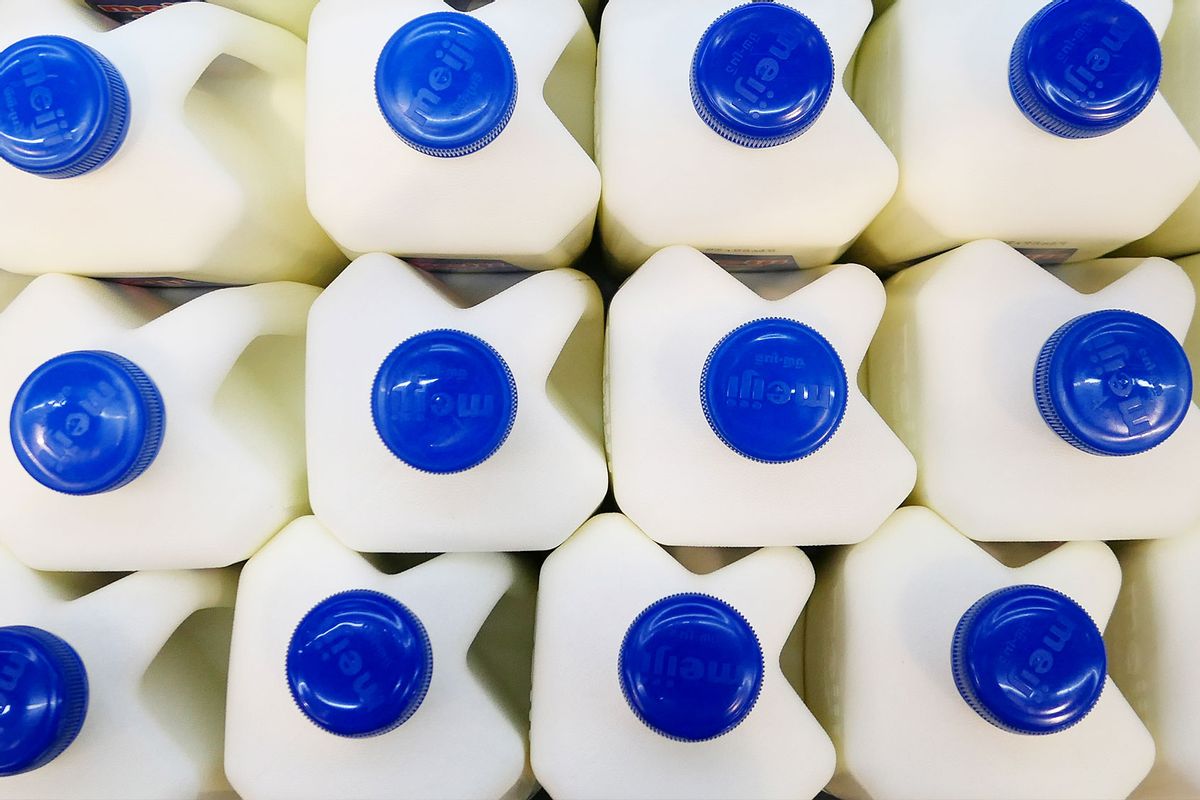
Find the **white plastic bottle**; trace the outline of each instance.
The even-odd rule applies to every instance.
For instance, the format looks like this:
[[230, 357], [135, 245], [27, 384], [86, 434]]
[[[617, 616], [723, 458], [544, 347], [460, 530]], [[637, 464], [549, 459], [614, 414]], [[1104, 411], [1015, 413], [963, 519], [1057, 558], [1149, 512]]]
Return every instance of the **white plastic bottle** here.
[[38, 569], [90, 571], [219, 567], [245, 559], [282, 526], [306, 509], [303, 431], [303, 355], [306, 314], [318, 290], [301, 284], [279, 283], [214, 291], [167, 312], [147, 291], [70, 276], [48, 275], [37, 278], [0, 313], [0, 406], [9, 422], [9, 443], [0, 450], [0, 541], [26, 563]]
[[[309, 17], [318, 0], [207, 0], [282, 27], [303, 38], [307, 36]], [[139, 19], [150, 13], [172, 5], [201, 0], [163, 0], [156, 2], [112, 2], [106, 0], [81, 0], [86, 4], [116, 21], [124, 23]]]
[[[344, 542], [361, 552], [509, 551], [551, 549], [588, 518], [606, 494], [608, 483], [602, 432], [602, 301], [596, 286], [582, 274], [567, 269], [536, 273], [478, 303], [399, 260], [380, 253], [358, 258], [313, 305], [308, 336], [307, 409], [309, 486], [314, 513]], [[500, 281], [496, 276], [463, 276], [468, 283]]]
[[185, 800], [230, 796], [222, 767], [223, 718], [220, 700], [224, 693], [235, 575], [228, 571], [135, 573], [99, 587], [95, 576], [68, 576], [34, 572], [0, 549], [0, 735], [0, 798], [7, 800]]
[[1004, 240], [1044, 265], [1095, 258], [1154, 231], [1200, 182], [1200, 150], [1157, 90], [1162, 64], [1159, 40], [1172, 13], [1171, 0], [990, 0], [971, 2], [895, 2], [871, 27], [858, 54], [852, 95], [895, 154], [900, 166], [899, 186], [893, 199], [863, 234], [850, 255], [872, 266], [903, 263], [985, 237]]
[[312, 516], [295, 521], [246, 564], [239, 584], [230, 664], [225, 764], [229, 779], [243, 800], [361, 800], [421, 798], [524, 800], [537, 788], [527, 766], [529, 667], [532, 646], [533, 582], [509, 555], [495, 554], [445, 554], [393, 575], [385, 572], [341, 544]]
[[72, 0], [0, 1], [0, 94], [7, 98], [0, 120], [0, 196], [8, 197], [0, 223], [0, 264], [9, 271], [33, 274], [65, 270], [95, 276], [240, 284], [276, 280], [327, 282], [345, 262], [306, 209], [303, 176], [304, 43], [281, 29], [209, 3], [183, 3], [111, 31], [112, 23]]
[[739, 0], [611, 0], [605, 10], [597, 89], [597, 156], [604, 182], [600, 226], [606, 250], [622, 269], [634, 270], [660, 248], [683, 243], [714, 254], [730, 268], [821, 266], [834, 262], [891, 197], [897, 182], [896, 160], [849, 97], [843, 85], [846, 68], [872, 15], [870, 0], [790, 0], [754, 4]]
[[672, 800], [676, 798], [809, 798], [817, 793], [833, 773], [834, 753], [829, 740], [781, 669], [780, 656], [812, 589], [813, 568], [800, 549], [786, 547], [763, 549], [705, 575], [691, 572], [618, 513], [594, 517], [546, 560], [541, 573], [533, 673], [531, 755], [535, 774], [551, 796], [585, 799]]
[[1200, 630], [1195, 611], [1200, 604], [1200, 587], [1195, 579], [1200, 563], [1200, 529], [1166, 540], [1121, 543], [1115, 547], [1123, 573], [1123, 586], [1107, 633], [1114, 652], [1110, 670], [1126, 691], [1132, 704], [1147, 725], [1157, 745], [1156, 760], [1149, 776], [1132, 796], [1138, 800], [1189, 800], [1200, 795], [1200, 695], [1194, 690], [1194, 677], [1200, 666]]
[[935, 510], [970, 538], [992, 541], [1118, 540], [1169, 536], [1200, 525], [1200, 416], [1192, 400], [1192, 368], [1180, 343], [1192, 319], [1195, 294], [1185, 273], [1164, 259], [1144, 259], [1096, 292], [1083, 293], [1000, 242], [981, 240], [900, 272], [887, 283], [888, 305], [868, 358], [871, 401], [917, 458], [918, 476], [914, 500]]
[[497, 0], [469, 13], [455, 11], [442, 0], [323, 0], [314, 12], [310, 32], [308, 83], [307, 166], [309, 207], [331, 236], [349, 253], [391, 252], [439, 269], [541, 269], [568, 266], [585, 250], [592, 236], [601, 178], [591, 158], [596, 40], [576, 0]]
[[1111, 550], [1101, 542], [1072, 542], [1020, 566], [1006, 566], [925, 508], [901, 508], [870, 540], [829, 554], [827, 562], [818, 565], [818, 584], [806, 615], [805, 696], [837, 746], [838, 766], [828, 791], [845, 800], [1099, 800], [1125, 798], [1146, 775], [1154, 761], [1155, 742], [1106, 672], [1107, 654], [1102, 634], [1121, 585], [1121, 570]]
[[[1193, 363], [1200, 363], [1200, 323], [1193, 317], [1193, 323], [1189, 329], [1184, 343], [1185, 349]], [[1192, 256], [1181, 259], [1177, 262], [1187, 275], [1193, 284], [1193, 289], [1200, 295], [1200, 256]]]
[[742, 546], [849, 543], [867, 538], [910, 493], [917, 475], [913, 457], [870, 405], [855, 380], [884, 308], [885, 292], [876, 275], [857, 264], [797, 273], [734, 277], [692, 247], [672, 247], [657, 253], [622, 286], [610, 308], [606, 362], [608, 448], [616, 498], [623, 511], [656, 541], [673, 545]]

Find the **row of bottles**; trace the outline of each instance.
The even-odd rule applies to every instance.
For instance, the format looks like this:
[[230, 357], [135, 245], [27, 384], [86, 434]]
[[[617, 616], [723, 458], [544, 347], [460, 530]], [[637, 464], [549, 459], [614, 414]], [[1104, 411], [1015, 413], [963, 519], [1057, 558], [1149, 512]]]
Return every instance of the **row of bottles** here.
[[537, 583], [533, 565], [512, 555], [459, 553], [424, 558], [364, 556], [346, 547], [314, 517], [299, 518], [250, 559], [236, 585], [231, 571], [137, 573], [113, 580], [32, 572], [0, 551], [0, 689], [6, 702], [0, 737], [0, 797], [34, 800], [74, 797], [169, 798], [218, 797], [232, 786], [243, 799], [528, 798], [539, 782], [556, 798], [810, 798], [824, 786], [843, 800], [1002, 798], [1014, 800], [1193, 797], [1200, 788], [1200, 752], [1196, 736], [1194, 573], [1200, 565], [1200, 529], [1173, 539], [1109, 546], [1099, 542], [979, 546], [924, 507], [895, 511], [864, 543], [818, 553], [815, 567], [797, 547], [773, 547], [751, 552], [662, 548], [619, 513], [594, 517], [545, 560]]
[[1127, 255], [1179, 255], [1200, 251], [1200, 151], [1188, 130], [1200, 129], [1200, 110], [1189, 100], [1200, 5], [1178, 2], [1164, 54], [1159, 42], [1173, 17], [1171, 0], [1031, 0], [962, 4], [896, 3], [872, 23], [870, 1], [792, 0], [746, 4], [731, 0], [612, 1], [607, 7], [599, 44], [575, 0], [497, 0], [460, 10], [439, 0], [323, 0], [313, 10], [307, 43], [280, 28], [212, 3], [183, 1], [119, 26], [74, 0], [0, 1], [0, 81], [12, 111], [0, 118], [0, 193], [16, 199], [0, 219], [0, 266], [26, 275], [69, 269], [93, 276], [238, 284], [287, 279], [326, 285], [352, 256], [386, 251], [433, 270], [537, 270], [571, 265], [586, 250], [598, 215], [604, 247], [616, 267], [630, 272], [666, 245], [693, 245], [732, 269], [813, 267], [835, 262], [857, 239], [849, 257], [875, 268], [907, 263], [977, 239], [1000, 239], [1044, 264], [1093, 259], [1122, 246]]
[[1200, 524], [1200, 420], [1193, 411], [1192, 370], [1183, 342], [1192, 320], [1200, 260], [1105, 260], [1046, 271], [1006, 245], [984, 240], [904, 270], [885, 285], [860, 265], [735, 277], [690, 247], [668, 248], [655, 256], [615, 295], [605, 334], [599, 290], [577, 271], [433, 277], [387, 254], [362, 256], [325, 291], [288, 282], [215, 290], [174, 307], [152, 291], [70, 276], [5, 277], [0, 314], [0, 397], [10, 410], [10, 447], [0, 449], [0, 541], [36, 569], [111, 570], [221, 567], [245, 559], [281, 526], [309, 508], [347, 545], [362, 552], [551, 550], [595, 511], [612, 483], [618, 505], [658, 543], [688, 546], [845, 544], [863, 540], [910, 495], [980, 541], [1124, 540], [1171, 536]]

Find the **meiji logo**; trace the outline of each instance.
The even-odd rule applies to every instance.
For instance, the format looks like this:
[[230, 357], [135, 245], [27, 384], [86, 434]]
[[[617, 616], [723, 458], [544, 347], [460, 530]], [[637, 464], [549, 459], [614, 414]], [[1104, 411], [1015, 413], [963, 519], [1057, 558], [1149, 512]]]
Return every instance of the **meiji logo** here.
[[741, 681], [737, 674], [737, 665], [731, 662], [712, 659], [702, 659], [695, 656], [679, 654], [669, 645], [664, 644], [657, 647], [652, 654], [648, 653], [643, 656], [642, 668], [650, 677], [651, 684], [668, 688], [674, 688], [678, 682], [703, 683], [728, 686], [737, 684]]
[[[8, 695], [17, 688], [27, 666], [27, 661], [16, 654], [10, 653], [5, 662], [0, 668], [0, 723], [4, 717], [3, 711], [11, 705]], [[4, 726], [0, 724], [0, 732], [4, 731]]]
[[1152, 422], [1148, 411], [1145, 407], [1144, 396], [1134, 395], [1134, 391], [1140, 387], [1148, 389], [1152, 395], [1157, 396], [1163, 394], [1155, 377], [1157, 366], [1146, 349], [1142, 348], [1135, 355], [1146, 375], [1140, 380], [1129, 374], [1127, 367], [1132, 355], [1127, 347], [1116, 342], [1111, 335], [1106, 334], [1088, 343], [1090, 361], [1095, 364], [1110, 394], [1116, 399], [1119, 412], [1130, 433], [1136, 433], [1148, 429]]
[[[101, 417], [117, 394], [116, 390], [109, 382], [101, 382], [92, 387], [88, 387], [75, 402], [79, 410], [68, 413], [62, 426], [49, 433], [50, 442], [56, 447], [49, 452], [57, 458], [57, 464], [60, 470], [69, 465], [80, 452], [75, 440], [90, 431], [92, 418]], [[71, 401], [75, 391], [72, 386], [62, 388], [57, 403], [63, 405]]]
[[[1040, 700], [1044, 698], [1043, 677], [1053, 668], [1056, 655], [1061, 654], [1077, 628], [1070, 620], [1060, 615], [1041, 638], [1040, 646], [1033, 650], [1025, 660], [1025, 664], [1010, 676], [1009, 685], [1024, 696], [1032, 700]], [[1027, 639], [1028, 628], [1022, 627], [1014, 638], [1007, 643], [1004, 650], [1006, 656], [1013, 657], [1022, 643]]]
[[443, 102], [443, 93], [452, 86], [457, 78], [470, 71], [475, 63], [475, 58], [468, 45], [455, 43], [452, 39], [446, 38], [440, 44], [439, 49], [434, 52], [434, 57], [440, 62], [431, 69], [426, 77], [426, 86], [421, 87], [404, 115], [418, 125], [427, 125], [430, 113]]
[[[48, 78], [41, 58], [36, 57], [23, 61], [20, 68], [20, 83], [16, 85], [26, 90], [25, 99], [34, 117], [28, 129], [30, 138], [41, 139], [49, 147], [74, 140], [70, 122], [65, 119], [65, 110], [57, 108], [54, 95], [47, 83]], [[11, 85], [5, 88], [5, 97], [9, 120], [14, 127], [22, 127], [17, 90]]]
[[833, 386], [778, 380], [769, 380], [757, 370], [747, 369], [728, 378], [725, 393], [725, 401], [727, 406], [756, 410], [763, 409], [764, 403], [779, 406], [794, 402], [802, 407], [827, 409], [831, 406], [835, 390]]
[[327, 645], [324, 639], [318, 639], [315, 646], [321, 653], [321, 660], [327, 662], [334, 661], [338, 671], [342, 676], [351, 681], [351, 687], [362, 708], [366, 710], [374, 710], [383, 704], [385, 700], [379, 685], [374, 679], [371, 672], [366, 669], [362, 656], [358, 651], [351, 648], [351, 640], [345, 636], [340, 636]]
[[774, 98], [774, 91], [768, 87], [780, 74], [781, 64], [789, 59], [801, 41], [793, 34], [783, 32], [778, 34], [768, 50], [769, 55], [762, 57], [748, 69], [744, 63], [746, 56], [762, 36], [756, 33], [750, 34], [731, 58], [725, 69], [728, 74], [738, 76], [733, 84], [741, 109], [756, 119], [768, 105], [767, 101]]
[[1097, 90], [1104, 89], [1102, 74], [1110, 65], [1115, 54], [1119, 53], [1134, 33], [1134, 28], [1125, 20], [1119, 20], [1101, 37], [1099, 45], [1091, 48], [1078, 62], [1072, 58], [1077, 47], [1091, 32], [1093, 25], [1085, 24], [1080, 26], [1058, 51], [1056, 59], [1064, 65], [1063, 76], [1068, 86], [1061, 87], [1071, 100], [1079, 102], [1085, 98], [1095, 99]]
[[[415, 381], [405, 384], [400, 393], [399, 419], [408, 422], [421, 422], [431, 417], [440, 418], [452, 417], [463, 419], [491, 417], [496, 413], [496, 396], [492, 394], [438, 391], [430, 388], [430, 383]], [[465, 371], [458, 370], [444, 377], [464, 379], [468, 376]]]

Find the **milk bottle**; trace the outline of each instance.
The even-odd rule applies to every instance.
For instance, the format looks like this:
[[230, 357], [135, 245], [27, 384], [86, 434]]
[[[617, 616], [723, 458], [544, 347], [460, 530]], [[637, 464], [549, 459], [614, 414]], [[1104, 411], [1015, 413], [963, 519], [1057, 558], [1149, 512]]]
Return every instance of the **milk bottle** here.
[[863, 266], [847, 265], [798, 273], [743, 276], [744, 284], [695, 249], [674, 246], [657, 253], [622, 286], [611, 305], [606, 353], [608, 440], [615, 494], [620, 507], [655, 541], [678, 545], [732, 546], [847, 543], [867, 538], [908, 495], [917, 476], [914, 458], [871, 406], [854, 380], [882, 314], [886, 295], [877, 277]]
[[793, 798], [814, 796], [833, 773], [834, 754], [829, 740], [782, 671], [780, 656], [812, 589], [813, 569], [802, 551], [788, 546], [761, 550], [705, 575], [691, 572], [619, 514], [605, 514], [590, 521], [547, 559], [541, 572], [533, 674], [531, 753], [534, 772], [551, 796], [579, 798]]
[[0, 798], [15, 800], [63, 800], [67, 798], [110, 798], [114, 800], [162, 800], [228, 796], [221, 762], [223, 697], [235, 576], [227, 571], [136, 573], [104, 585], [96, 576], [67, 576], [35, 572], [19, 564], [7, 551], [0, 551], [0, 688], [4, 724], [0, 731]]
[[[216, 4], [221, 5], [280, 26], [303, 38], [307, 36], [309, 17], [318, 0], [208, 0]], [[119, 22], [129, 22], [166, 7], [192, 0], [166, 0], [162, 2], [136, 2], [122, 3], [103, 0], [82, 0], [94, 9]]]
[[392, 252], [437, 269], [543, 269], [570, 265], [583, 251], [591, 239], [601, 177], [591, 159], [595, 39], [576, 0], [497, 0], [468, 13], [453, 11], [443, 0], [323, 0], [313, 14], [309, 47], [307, 157], [309, 203], [315, 216], [344, 250], [351, 253]]
[[897, 194], [861, 237], [851, 256], [873, 266], [906, 262], [982, 238], [1002, 239], [1043, 264], [1092, 259], [1153, 231], [1188, 197], [1200, 179], [1200, 151], [1157, 89], [1163, 61], [1158, 41], [1171, 17], [1171, 0], [988, 0], [965, 3], [896, 2], [872, 26], [857, 57], [853, 97], [895, 154], [901, 168]]
[[148, 280], [168, 278], [231, 284], [287, 279], [326, 283], [344, 262], [306, 209], [302, 171], [304, 43], [276, 27], [207, 3], [183, 3], [117, 29], [73, 0], [0, 0], [0, 93], [8, 98], [0, 123], [0, 195], [10, 199], [0, 222], [0, 263], [9, 271], [31, 274], [68, 270], [80, 274]]
[[303, 436], [303, 352], [306, 315], [317, 289], [299, 284], [279, 283], [214, 291], [167, 312], [147, 291], [60, 274], [37, 277], [0, 314], [0, 404], [9, 420], [9, 445], [0, 449], [0, 541], [33, 568], [59, 570], [118, 570], [216, 567], [245, 559], [287, 522], [306, 509]]
[[1021, 566], [1008, 566], [961, 535], [928, 509], [913, 507], [898, 510], [872, 538], [837, 551], [818, 567], [818, 584], [806, 617], [806, 697], [838, 748], [838, 766], [828, 791], [845, 800], [901, 798], [1027, 800], [1125, 798], [1144, 777], [1154, 761], [1154, 741], [1106, 672], [1107, 654], [1102, 634], [1121, 585], [1121, 570], [1111, 550], [1101, 542], [1072, 542]]
[[[971, 538], [992, 541], [1155, 538], [1182, 532], [1200, 523], [1200, 415], [1193, 410], [1191, 365], [1180, 343], [1192, 319], [1195, 293], [1182, 269], [1163, 259], [1140, 260], [1102, 288], [1085, 294], [1000, 242], [981, 240], [900, 272], [887, 283], [888, 305], [869, 356], [870, 396], [876, 407], [914, 454], [919, 468], [914, 500], [930, 507]], [[1114, 497], [1138, 498], [1130, 503], [1105, 501]]]
[[553, 548], [588, 518], [606, 494], [608, 482], [602, 434], [602, 302], [596, 286], [582, 274], [565, 269], [534, 274], [480, 302], [388, 255], [372, 254], [357, 259], [312, 306], [308, 341], [307, 410], [309, 482], [313, 511], [347, 545], [364, 552], [510, 551]]
[[527, 798], [536, 786], [527, 768], [529, 669], [532, 645], [533, 579], [519, 569], [513, 557], [499, 554], [448, 554], [391, 575], [338, 542], [314, 517], [296, 520], [248, 562], [239, 587], [231, 655], [225, 761], [228, 778], [244, 800], [357, 800], [419, 798]]
[[600, 224], [606, 250], [621, 268], [632, 271], [661, 247], [683, 243], [713, 254], [729, 268], [821, 266], [834, 262], [891, 197], [897, 182], [896, 160], [846, 93], [844, 72], [872, 15], [870, 0], [794, 0], [752, 4], [737, 0], [611, 0], [605, 9], [597, 92], [597, 156], [604, 182]]
[[1153, 735], [1158, 749], [1154, 768], [1132, 797], [1142, 800], [1184, 800], [1200, 795], [1200, 697], [1194, 689], [1194, 676], [1200, 664], [1200, 643], [1195, 612], [1200, 596], [1195, 577], [1200, 561], [1200, 531], [1196, 530], [1167, 540], [1123, 543], [1116, 548], [1123, 573], [1123, 586], [1107, 635], [1113, 649], [1111, 672], [1126, 690], [1133, 705]]

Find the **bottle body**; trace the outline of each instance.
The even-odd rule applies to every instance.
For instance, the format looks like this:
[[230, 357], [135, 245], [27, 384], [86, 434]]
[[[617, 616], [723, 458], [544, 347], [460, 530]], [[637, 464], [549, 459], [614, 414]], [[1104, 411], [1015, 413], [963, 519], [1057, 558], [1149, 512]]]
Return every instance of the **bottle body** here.
[[[846, 798], [1116, 798], [1126, 796], [1142, 780], [1154, 760], [1154, 741], [1110, 678], [1093, 688], [1091, 709], [1064, 728], [1030, 736], [1000, 728], [965, 701], [952, 670], [952, 650], [965, 613], [989, 593], [1020, 586], [1039, 586], [1069, 598], [1086, 612], [1078, 625], [1052, 648], [1065, 665], [1090, 616], [1099, 637], [1121, 584], [1120, 569], [1110, 549], [1098, 542], [1069, 543], [1019, 568], [1006, 567], [924, 508], [905, 508], [897, 512], [870, 540], [833, 552], [818, 566], [820, 581], [806, 616], [806, 697], [838, 747], [838, 768], [828, 791]], [[1017, 662], [1048, 647], [1033, 634], [1007, 632]], [[913, 769], [913, 763], [933, 746], [940, 755], [938, 770]], [[1040, 674], [1049, 686], [1064, 667], [1051, 665]], [[1011, 667], [1013, 686], [1021, 688], [1023, 666]], [[1059, 710], [1068, 706], [1071, 691], [1063, 691]], [[1029, 629], [1042, 632], [1035, 619]]]
[[[769, 14], [731, 0], [647, 5], [627, 0], [617, 0], [606, 7], [604, 40], [599, 64], [597, 154], [605, 186], [601, 209], [601, 229], [607, 253], [621, 270], [632, 271], [663, 246], [685, 244], [713, 254], [731, 268], [822, 266], [834, 262], [889, 198], [897, 182], [895, 160], [843, 90], [844, 73], [870, 17], [870, 3], [794, 2]], [[715, 99], [736, 110], [730, 124], [754, 137], [734, 142], [739, 134], [713, 118], [714, 128], [707, 124], [694, 98], [707, 85]], [[713, 47], [711, 72], [694, 62], [718, 26], [730, 27], [727, 38], [747, 43], [748, 50], [740, 54]], [[776, 139], [774, 129], [756, 131], [755, 114], [787, 116]], [[796, 136], [792, 111], [778, 111], [785, 104], [806, 111], [808, 127]], [[824, 105], [807, 108], [811, 96], [824, 97]], [[810, 87], [807, 76], [818, 72], [823, 79]], [[720, 76], [739, 75], [728, 87]], [[730, 215], [731, 202], [743, 210]]]
[[[512, 557], [496, 554], [456, 554], [437, 557], [394, 574], [386, 574], [340, 543], [311, 516], [291, 524], [247, 564], [240, 584], [231, 659], [225, 767], [236, 790], [245, 798], [501, 797], [516, 800], [530, 796], [535, 786], [526, 768], [528, 695], [528, 646], [532, 623], [533, 588]], [[339, 670], [320, 671], [321, 658], [298, 664], [297, 642], [323, 602], [356, 594], [405, 609], [416, 636], [426, 643], [430, 667], [423, 690], [397, 725], [395, 715], [382, 726], [389, 730], [352, 733], [342, 726], [389, 711], [396, 694], [407, 691], [419, 672], [399, 676], [393, 667], [412, 656], [402, 642], [384, 639], [384, 620], [362, 622], [357, 633], [339, 635], [335, 627], [324, 631]], [[488, 618], [502, 612], [509, 615], [497, 639]], [[340, 718], [322, 701], [342, 696]], [[355, 609], [341, 611], [342, 620], [352, 619]]]
[[[869, 357], [870, 394], [874, 405], [915, 455], [919, 469], [915, 500], [932, 508], [973, 539], [988, 541], [1059, 541], [1068, 538], [1107, 540], [1162, 537], [1188, 529], [1199, 513], [1192, 484], [1197, 453], [1194, 407], [1190, 398], [1190, 368], [1180, 344], [1192, 317], [1194, 296], [1185, 273], [1169, 261], [1149, 258], [1098, 291], [1084, 294], [999, 242], [977, 242], [903, 271], [887, 282], [888, 306]], [[1109, 317], [1131, 323], [1132, 339], [1062, 337], [1069, 331], [1106, 329]], [[1122, 495], [1130, 491], [1145, 502], [1101, 509], [1095, 503], [1096, 493]], [[1098, 393], [1085, 401], [1077, 391], [1095, 388]], [[1126, 384], [1124, 376], [1137, 374], [1138, 382]], [[983, 508], [980, 497], [994, 498]]]
[[[309, 54], [307, 161], [309, 201], [316, 217], [345, 251], [354, 254], [377, 251], [430, 260], [435, 269], [544, 269], [571, 265], [590, 241], [599, 191], [599, 176], [591, 157], [595, 39], [577, 2], [540, 0], [531, 4], [500, 0], [468, 13], [452, 12], [439, 0], [409, 3], [323, 1], [314, 14]], [[465, 48], [458, 56], [425, 52], [413, 32], [429, 28], [458, 41]], [[438, 86], [425, 85], [424, 63], [438, 75]]]

